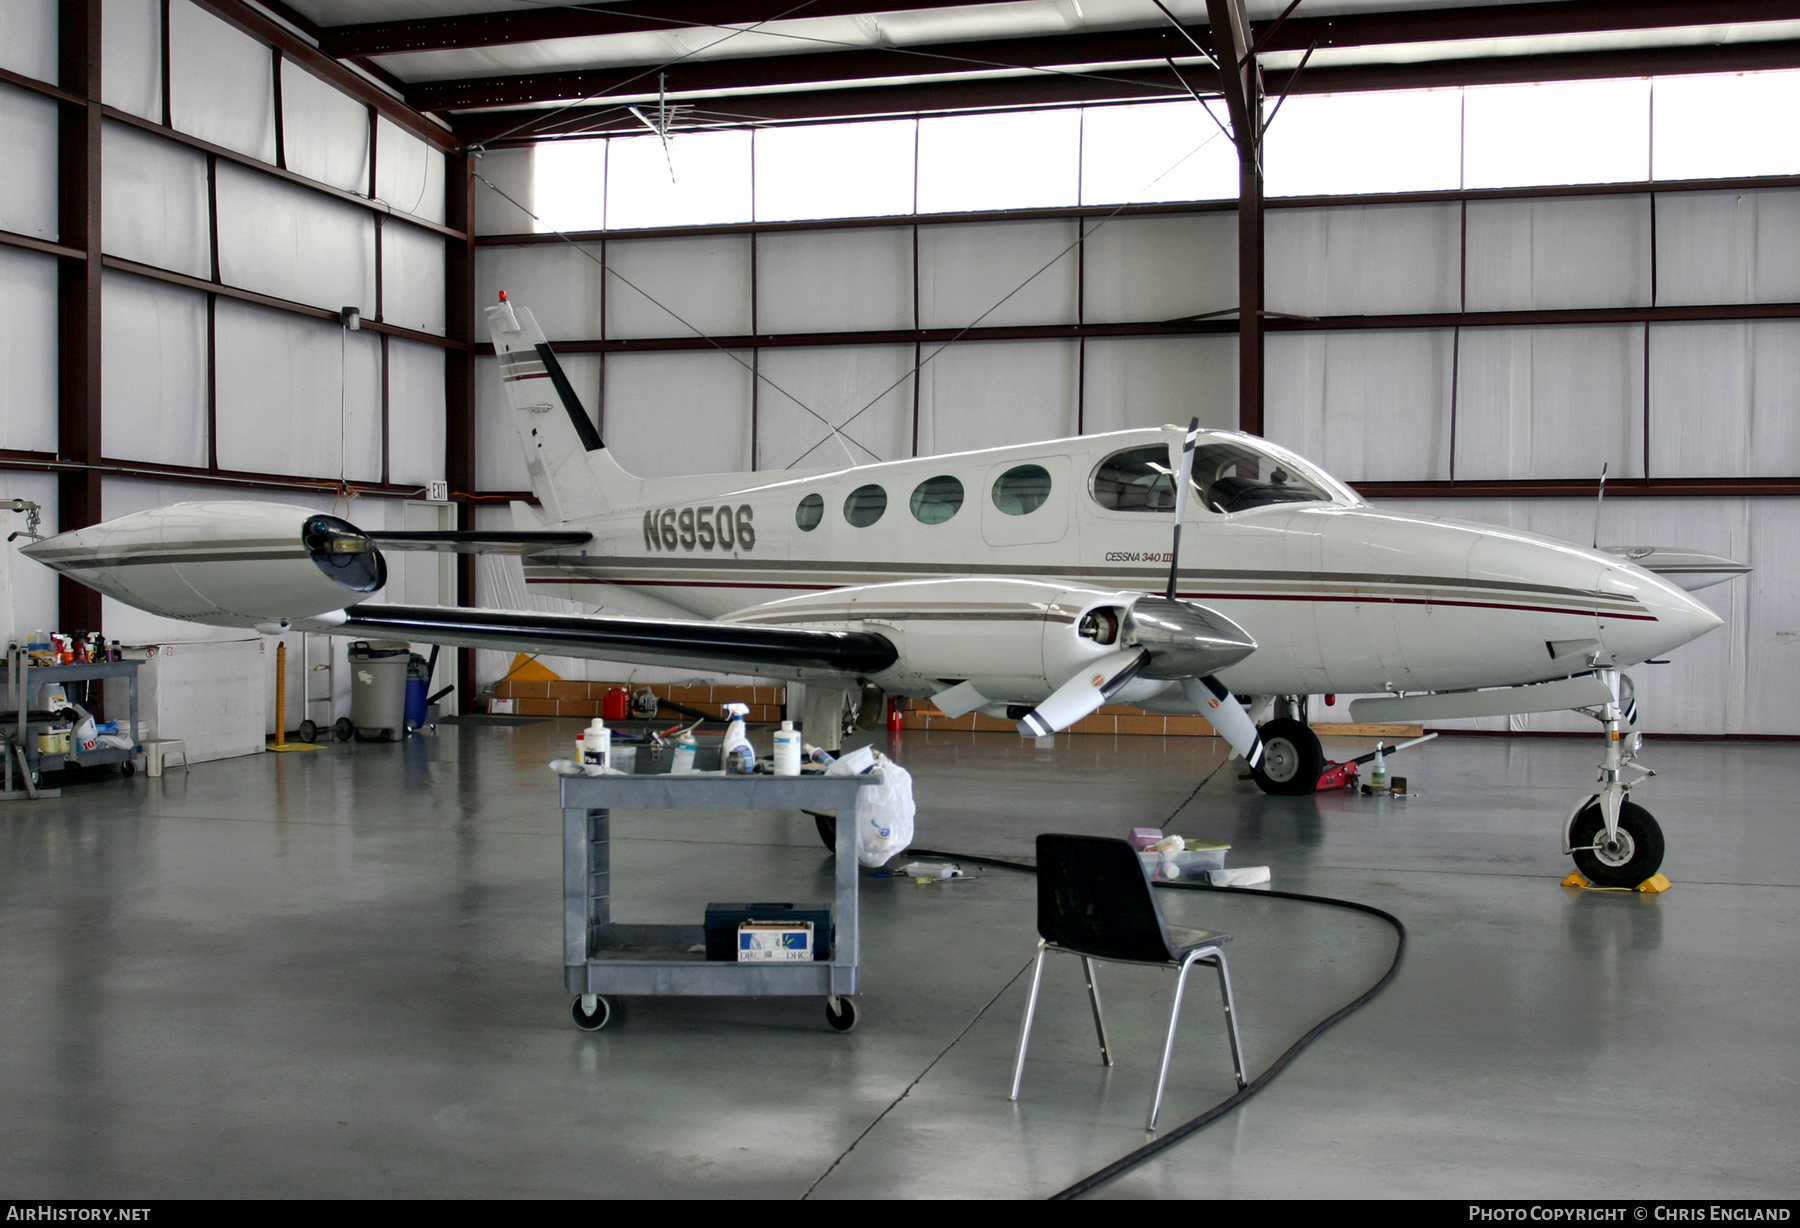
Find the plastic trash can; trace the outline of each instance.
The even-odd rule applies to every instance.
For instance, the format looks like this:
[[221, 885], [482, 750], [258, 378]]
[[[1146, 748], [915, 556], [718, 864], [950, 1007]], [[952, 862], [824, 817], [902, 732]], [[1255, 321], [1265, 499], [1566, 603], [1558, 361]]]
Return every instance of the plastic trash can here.
[[410, 647], [406, 642], [374, 641], [353, 641], [347, 651], [351, 675], [351, 719], [357, 738], [365, 740], [397, 740], [405, 736], [405, 709]]

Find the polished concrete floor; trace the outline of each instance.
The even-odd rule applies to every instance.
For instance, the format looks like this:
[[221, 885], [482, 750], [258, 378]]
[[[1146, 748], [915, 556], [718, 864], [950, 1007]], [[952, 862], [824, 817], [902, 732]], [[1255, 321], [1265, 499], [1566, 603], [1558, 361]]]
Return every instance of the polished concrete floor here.
[[[266, 755], [69, 789], [60, 799], [0, 807], [0, 1189], [15, 1198], [281, 1196], [1043, 1197], [1138, 1145], [1173, 978], [1141, 968], [1102, 971], [1119, 1065], [1100, 1067], [1074, 961], [1053, 963], [1021, 1102], [1004, 1098], [1033, 945], [1033, 879], [1003, 872], [941, 885], [865, 880], [862, 1022], [847, 1036], [826, 1029], [818, 1000], [628, 1000], [623, 1019], [596, 1035], [572, 1027], [560, 969], [559, 817], [546, 761], [562, 753], [575, 723], [451, 728], [405, 743]], [[1420, 796], [1265, 798], [1227, 769], [1193, 792], [1221, 755], [1215, 740], [1067, 737], [1046, 748], [1005, 735], [906, 734], [898, 757], [917, 777], [921, 845], [1022, 856], [1043, 829], [1112, 834], [1143, 824], [1233, 843], [1232, 864], [1270, 864], [1275, 887], [1359, 899], [1393, 911], [1411, 928], [1411, 952], [1389, 992], [1320, 1040], [1255, 1101], [1099, 1192], [1099, 1197], [1793, 1197], [1800, 1189], [1800, 746], [1653, 742], [1645, 759], [1663, 772], [1637, 796], [1665, 822], [1674, 890], [1656, 897], [1563, 889], [1559, 820], [1592, 776], [1595, 742], [1445, 739], [1395, 760]], [[1377, 919], [1279, 899], [1161, 892], [1170, 919], [1234, 932], [1233, 969], [1253, 1071], [1382, 972], [1395, 944]], [[708, 899], [827, 898], [830, 863], [802, 815], [634, 814], [614, 821], [619, 919], [695, 922]], [[1184, 1121], [1231, 1092], [1229, 1059], [1210, 982], [1190, 996], [1163, 1125]]]

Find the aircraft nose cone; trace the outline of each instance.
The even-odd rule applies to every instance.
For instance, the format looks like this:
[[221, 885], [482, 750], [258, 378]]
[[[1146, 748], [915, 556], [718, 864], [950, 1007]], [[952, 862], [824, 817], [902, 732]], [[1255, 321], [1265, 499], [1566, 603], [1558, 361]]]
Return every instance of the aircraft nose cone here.
[[1609, 567], [1600, 587], [1605, 591], [1633, 597], [1644, 606], [1651, 619], [1624, 620], [1603, 618], [1602, 639], [1610, 651], [1623, 662], [1631, 663], [1653, 657], [1685, 644], [1721, 626], [1724, 620], [1692, 595], [1664, 579], [1635, 568], [1628, 570]]

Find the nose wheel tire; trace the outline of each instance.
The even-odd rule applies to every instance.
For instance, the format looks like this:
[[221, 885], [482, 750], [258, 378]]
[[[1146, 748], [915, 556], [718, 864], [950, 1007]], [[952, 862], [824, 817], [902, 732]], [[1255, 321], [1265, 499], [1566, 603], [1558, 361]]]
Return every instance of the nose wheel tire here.
[[1584, 877], [1597, 886], [1635, 888], [1657, 873], [1664, 858], [1665, 846], [1660, 826], [1647, 810], [1627, 800], [1621, 806], [1616, 839], [1611, 845], [1606, 841], [1604, 816], [1598, 799], [1588, 803], [1577, 815], [1569, 828], [1569, 844], [1576, 867]]
[[585, 1031], [598, 1031], [604, 1028], [610, 1020], [612, 1013], [610, 1005], [604, 997], [595, 995], [595, 1004], [592, 1013], [584, 1010], [582, 997], [577, 995], [572, 1002], [571, 1013], [576, 1026]]
[[1260, 727], [1263, 755], [1260, 765], [1251, 771], [1259, 789], [1268, 794], [1293, 796], [1313, 794], [1326, 764], [1321, 742], [1307, 724], [1296, 719], [1280, 718], [1266, 723]]

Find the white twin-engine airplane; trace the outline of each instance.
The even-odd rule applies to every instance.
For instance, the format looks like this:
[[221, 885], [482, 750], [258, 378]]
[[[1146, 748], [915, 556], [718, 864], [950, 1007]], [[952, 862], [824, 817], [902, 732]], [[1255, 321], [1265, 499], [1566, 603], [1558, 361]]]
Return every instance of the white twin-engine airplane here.
[[[640, 479], [625, 472], [606, 448], [531, 315], [503, 298], [486, 313], [541, 515], [515, 502], [515, 532], [364, 532], [342, 519], [272, 502], [201, 502], [144, 511], [28, 545], [26, 554], [111, 596], [160, 615], [212, 625], [299, 630], [738, 672], [806, 683], [803, 716], [811, 739], [835, 748], [850, 695], [869, 688], [930, 700], [952, 717], [974, 711], [1012, 718], [1027, 737], [1063, 729], [1109, 701], [1207, 717], [1271, 794], [1312, 793], [1325, 761], [1306, 719], [1309, 695], [1389, 693], [1351, 705], [1355, 719], [1423, 719], [1581, 709], [1601, 720], [1607, 737], [1600, 788], [1572, 810], [1564, 843], [1590, 881], [1633, 887], [1656, 873], [1664, 848], [1655, 820], [1626, 797], [1639, 739], [1621, 732], [1633, 706], [1622, 668], [1660, 655], [1721, 625], [1718, 616], [1684, 592], [1749, 570], [1724, 558], [1667, 550], [1598, 551], [1503, 528], [1377, 510], [1304, 459], [1254, 436], [1222, 431], [1142, 429], [836, 469]], [[386, 580], [382, 549], [520, 553], [533, 591], [603, 607], [589, 616], [370, 603]]]

